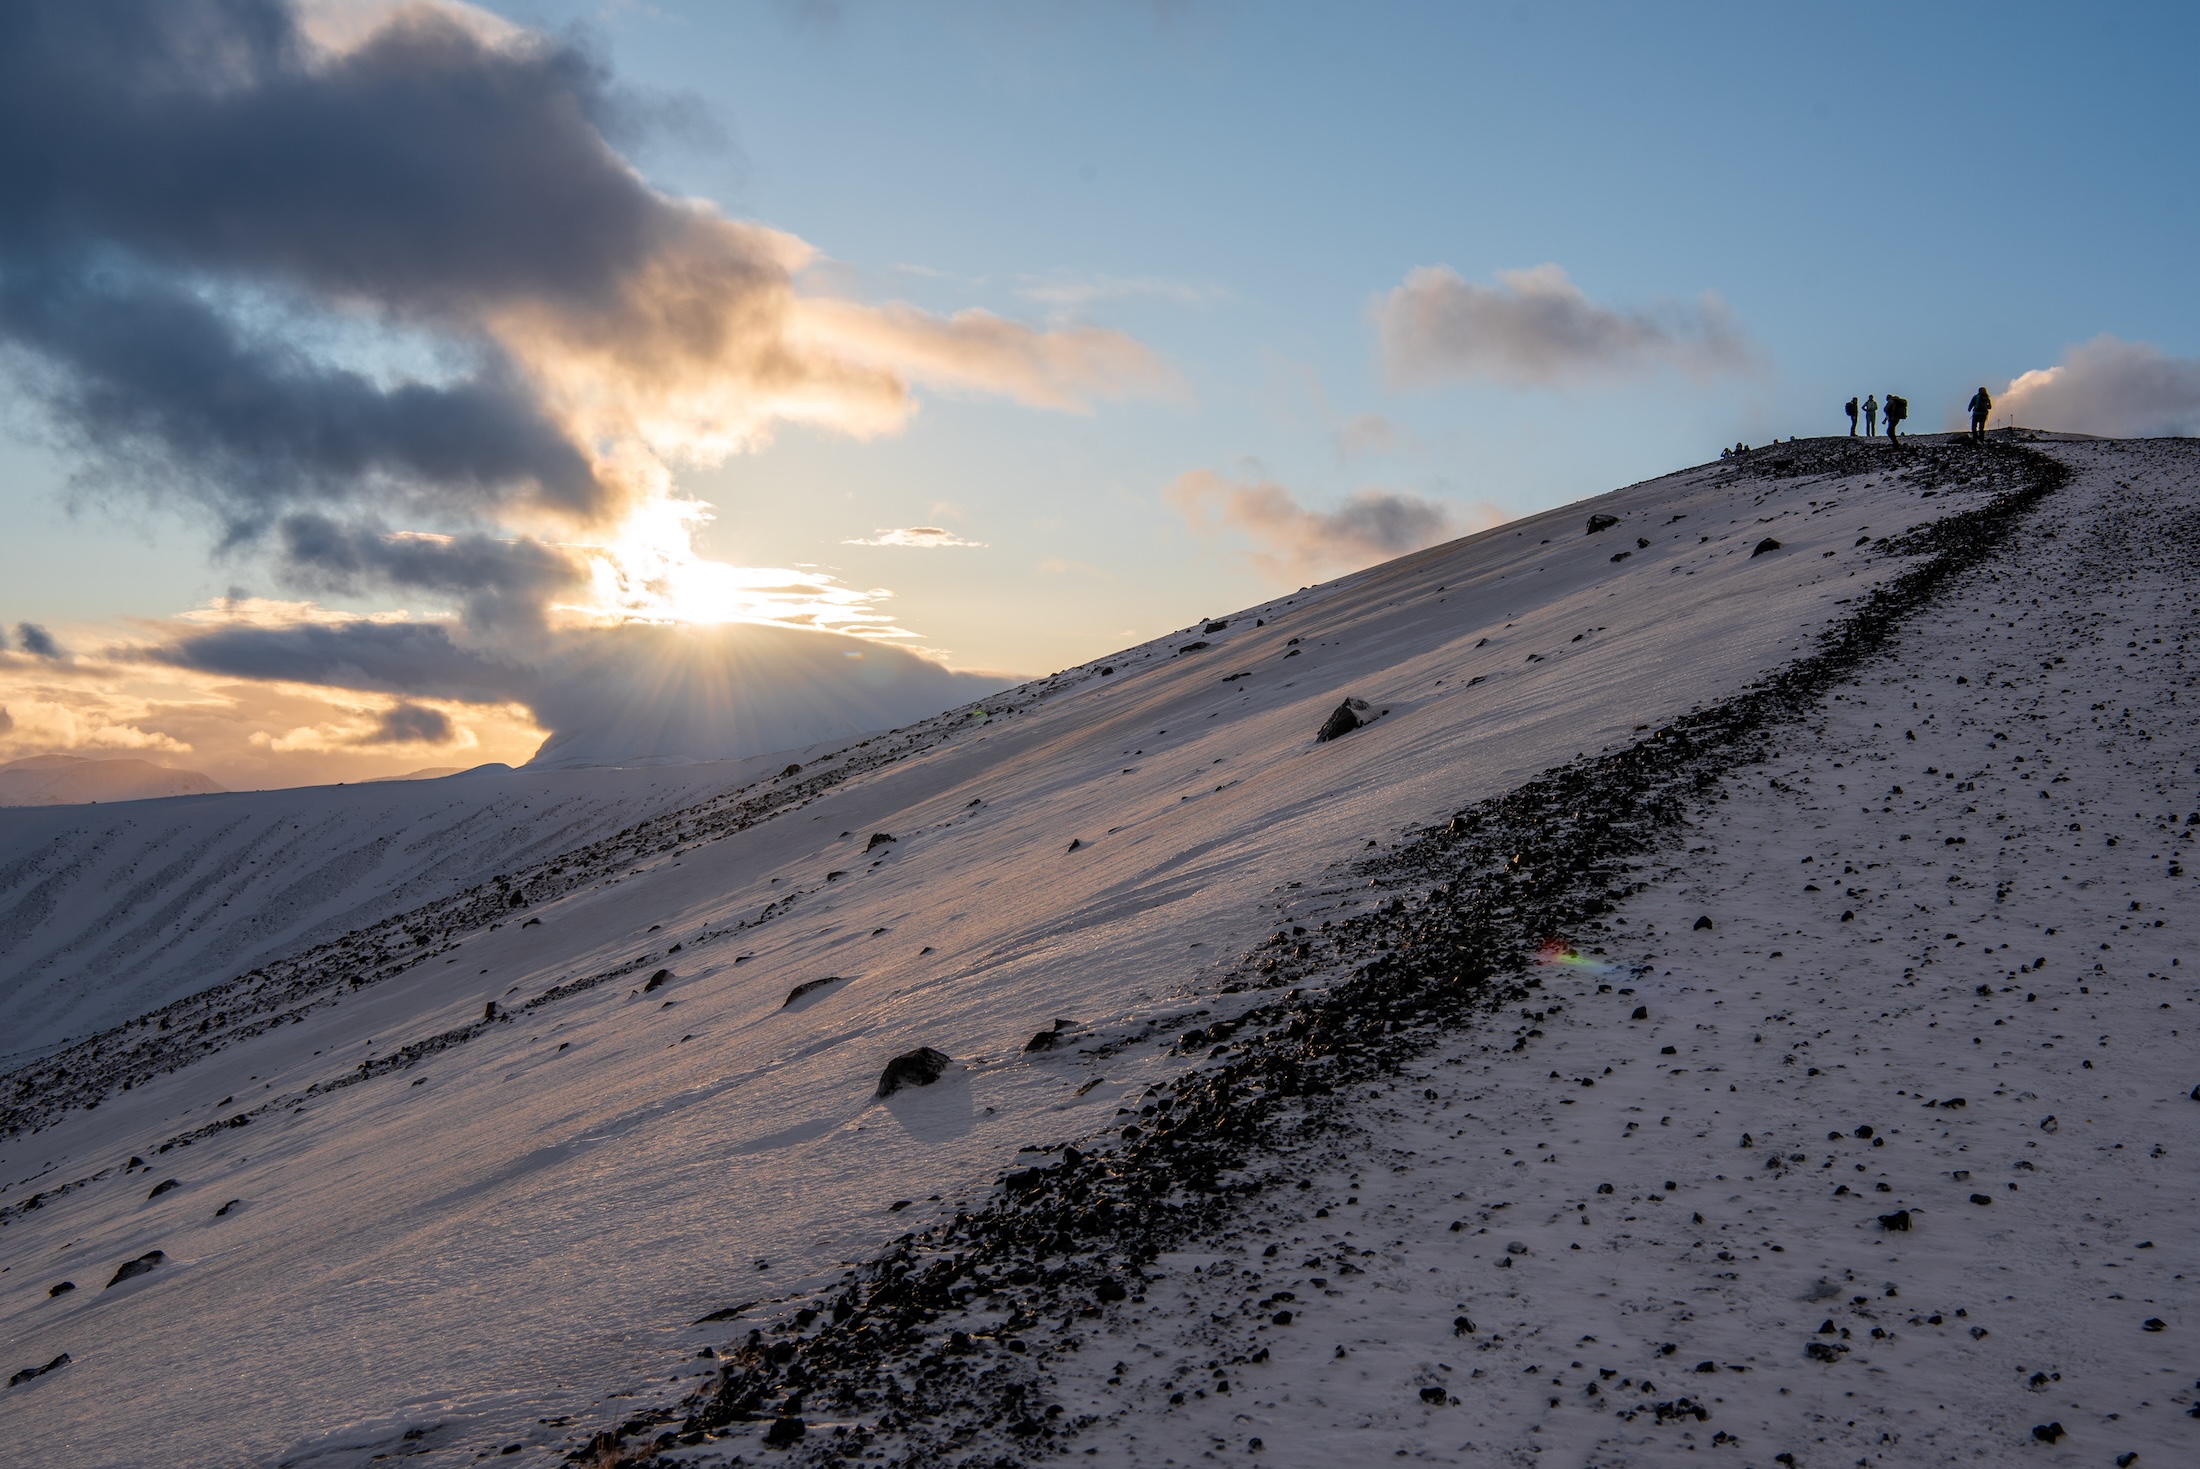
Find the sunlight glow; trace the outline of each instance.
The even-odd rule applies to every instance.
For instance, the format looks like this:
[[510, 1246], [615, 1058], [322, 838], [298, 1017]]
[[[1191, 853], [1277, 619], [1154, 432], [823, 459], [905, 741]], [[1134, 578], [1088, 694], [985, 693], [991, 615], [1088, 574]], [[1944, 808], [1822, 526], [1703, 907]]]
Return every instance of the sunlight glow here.
[[887, 589], [856, 589], [818, 570], [737, 566], [704, 558], [694, 548], [695, 534], [712, 518], [709, 506], [694, 500], [662, 497], [643, 500], [634, 506], [616, 533], [601, 545], [571, 545], [588, 563], [589, 592], [585, 601], [555, 609], [580, 622], [599, 626], [629, 623], [714, 625], [739, 622], [781, 625], [885, 639], [913, 638], [877, 605], [892, 594]]

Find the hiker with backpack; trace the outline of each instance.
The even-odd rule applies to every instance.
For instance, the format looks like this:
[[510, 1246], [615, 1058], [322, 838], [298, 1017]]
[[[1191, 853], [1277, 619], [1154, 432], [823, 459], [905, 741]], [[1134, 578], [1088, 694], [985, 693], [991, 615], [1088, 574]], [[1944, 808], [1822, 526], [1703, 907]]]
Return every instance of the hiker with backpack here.
[[1865, 421], [1865, 434], [1866, 438], [1875, 437], [1877, 432], [1877, 418], [1879, 407], [1876, 397], [1867, 396], [1863, 406]]
[[1984, 442], [1987, 423], [1991, 413], [1992, 401], [1985, 386], [1981, 385], [1968, 405], [1971, 418], [1971, 436], [1974, 442]]
[[1884, 402], [1884, 410], [1887, 432], [1890, 444], [1896, 443], [1898, 426], [1907, 416], [1907, 400], [1891, 393]]
[[1859, 410], [1858, 400], [1853, 396], [1845, 404], [1845, 410], [1850, 421], [1849, 436], [1853, 437], [1857, 436], [1857, 426]]

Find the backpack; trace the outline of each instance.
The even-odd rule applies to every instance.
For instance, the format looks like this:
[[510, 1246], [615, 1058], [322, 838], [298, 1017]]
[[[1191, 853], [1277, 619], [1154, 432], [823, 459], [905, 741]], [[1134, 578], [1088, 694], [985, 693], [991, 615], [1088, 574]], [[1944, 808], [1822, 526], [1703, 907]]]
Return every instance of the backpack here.
[[1900, 421], [1907, 418], [1907, 399], [1898, 396], [1890, 395], [1884, 406], [1885, 416], [1891, 421]]

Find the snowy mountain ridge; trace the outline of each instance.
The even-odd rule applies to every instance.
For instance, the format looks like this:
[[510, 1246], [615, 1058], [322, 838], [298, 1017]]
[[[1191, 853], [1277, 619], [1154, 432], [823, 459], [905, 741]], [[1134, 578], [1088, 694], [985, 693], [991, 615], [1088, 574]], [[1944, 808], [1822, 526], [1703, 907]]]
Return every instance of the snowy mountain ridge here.
[[[80, 1463], [128, 1462], [97, 1405], [119, 1391], [159, 1403], [162, 1453], [199, 1462], [725, 1461], [771, 1453], [963, 1462], [1097, 1449], [1112, 1462], [1163, 1462], [1205, 1450], [1314, 1463], [1371, 1443], [1460, 1463], [1531, 1452], [1537, 1433], [1580, 1436], [1582, 1452], [1657, 1463], [1744, 1424], [1722, 1393], [1534, 1410], [1509, 1385], [1470, 1389], [1468, 1351], [1510, 1360], [1540, 1327], [1587, 1306], [1524, 1233], [1499, 1291], [1466, 1271], [1515, 1161], [1468, 1115], [1370, 1154], [1368, 1140], [1476, 1110], [1598, 1106], [1636, 1084], [1621, 1038], [1712, 1045], [1721, 1003], [1672, 964], [1692, 949], [1715, 955], [1729, 920], [1708, 865], [1738, 770], [1815, 740], [1933, 740], [1852, 727], [1866, 671], [1908, 672], [1910, 623], [1981, 582], [2021, 526], [2062, 516], [2059, 541], [2023, 535], [2029, 557], [2121, 522], [2142, 473], [2165, 495], [2192, 482], [2189, 450], [2124, 445], [1916, 446], [1904, 453], [1823, 440], [1705, 466], [1367, 571], [723, 795], [16, 1072], [12, 1133], [0, 1144], [0, 1332], [25, 1363], [72, 1360], [0, 1398], [17, 1438]], [[1573, 1148], [1643, 1209], [1617, 1143], [1684, 1108], [1613, 1117], [1611, 1142]], [[919, 1044], [955, 1058], [938, 1083], [872, 1096], [884, 1061]], [[47, 1297], [38, 1277], [163, 1254], [139, 1279]], [[1792, 1084], [1759, 1041], [1710, 1063], [1778, 1098]], [[1710, 1189], [1712, 1166], [1662, 1130], [1642, 1167]], [[1670, 933], [1680, 903], [1723, 915], [1641, 954], [1621, 931], [1631, 913]], [[1586, 1045], [1609, 1055], [1549, 1097], [1543, 1053]], [[1373, 723], [1325, 744], [1312, 734], [1342, 697], [1365, 698]], [[1779, 1312], [1747, 1281], [1706, 1285], [1753, 1319]], [[1539, 1187], [1600, 1198], [1575, 1165], [1544, 1163]], [[1771, 1398], [1745, 1429], [1808, 1447]], [[1964, 1421], [1962, 1442], [2002, 1442], [2001, 1407]], [[1728, 1262], [1658, 1256], [1654, 1271], [1716, 1275]], [[1769, 1137], [1796, 1125], [1760, 1096], [1751, 1127]], [[1869, 906], [1842, 895], [1881, 941], [1909, 943]], [[1803, 1382], [1762, 1356], [1744, 1385]], [[1533, 1019], [1498, 1033], [1492, 1009], [1519, 1002]], [[1346, 1255], [1338, 1225], [1388, 1231]]]

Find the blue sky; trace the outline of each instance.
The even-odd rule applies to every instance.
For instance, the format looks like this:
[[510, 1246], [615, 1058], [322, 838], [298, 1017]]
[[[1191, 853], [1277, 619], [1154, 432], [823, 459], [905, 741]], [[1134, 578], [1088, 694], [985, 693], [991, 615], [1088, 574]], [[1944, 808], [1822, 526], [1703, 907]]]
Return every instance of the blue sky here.
[[[677, 469], [677, 491], [714, 507], [697, 549], [733, 565], [813, 568], [879, 590], [897, 623], [962, 668], [1047, 672], [1353, 563], [1281, 559], [1252, 522], [1193, 524], [1168, 487], [1204, 470], [1222, 485], [1274, 485], [1315, 518], [1360, 492], [1434, 508], [1463, 530], [1705, 460], [1732, 440], [1846, 431], [1839, 404], [1852, 394], [1904, 392], [1920, 429], [1940, 429], [1981, 382], [1996, 390], [2103, 333], [2184, 360], [2200, 355], [2200, 306], [2187, 278], [2200, 211], [2200, 91], [2189, 82], [2200, 17], [2192, 7], [1299, 4], [572, 4], [541, 0], [490, 6], [511, 21], [576, 43], [609, 69], [634, 124], [612, 138], [655, 188], [798, 237], [820, 253], [802, 289], [947, 316], [976, 307], [1036, 328], [1102, 327], [1130, 336], [1164, 365], [1162, 376], [1073, 412], [921, 382], [907, 422], [869, 436], [781, 423], [766, 446]], [[252, 543], [223, 552], [203, 515], [135, 492], [107, 493], [105, 471], [58, 444], [35, 405], [11, 394], [0, 449], [0, 617], [68, 629], [178, 613], [230, 590], [296, 596]], [[1473, 289], [1548, 263], [1598, 311], [1689, 326], [1719, 308], [1742, 344], [1714, 361], [1657, 349], [1555, 381], [1387, 371], [1376, 309], [1414, 271], [1443, 266]], [[913, 525], [938, 527], [982, 546], [855, 546], [846, 542]], [[322, 591], [327, 607], [437, 611], [417, 594]]]

